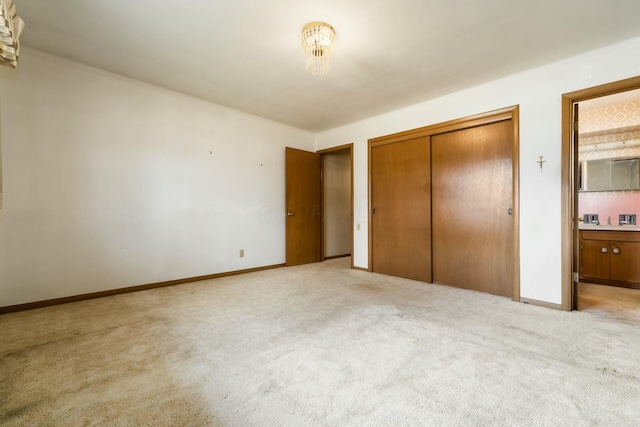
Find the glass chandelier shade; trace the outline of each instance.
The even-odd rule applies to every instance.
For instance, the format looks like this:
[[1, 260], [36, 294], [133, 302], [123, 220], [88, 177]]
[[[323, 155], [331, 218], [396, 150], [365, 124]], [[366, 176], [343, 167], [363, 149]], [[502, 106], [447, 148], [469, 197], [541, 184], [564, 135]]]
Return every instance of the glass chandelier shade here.
[[306, 69], [314, 76], [319, 76], [327, 74], [330, 69], [330, 56], [332, 51], [336, 36], [335, 30], [328, 24], [321, 22], [312, 22], [303, 27], [302, 34], [302, 46], [306, 54]]
[[19, 52], [19, 37], [25, 25], [23, 20], [17, 15], [15, 6], [11, 0], [0, 0], [0, 64], [13, 68], [17, 68], [17, 63]]

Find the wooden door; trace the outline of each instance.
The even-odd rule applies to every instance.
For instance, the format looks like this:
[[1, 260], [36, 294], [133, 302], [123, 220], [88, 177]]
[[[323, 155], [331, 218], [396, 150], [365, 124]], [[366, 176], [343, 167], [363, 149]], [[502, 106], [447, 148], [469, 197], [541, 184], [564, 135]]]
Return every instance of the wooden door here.
[[610, 244], [610, 275], [612, 280], [634, 283], [640, 284], [640, 242], [622, 241], [612, 241]]
[[605, 240], [598, 240], [582, 239], [580, 243], [580, 277], [588, 279], [599, 279], [608, 280], [610, 277], [610, 253], [609, 242]]
[[400, 142], [376, 146], [371, 149], [372, 267], [374, 272], [428, 282], [432, 282], [431, 267], [431, 217], [429, 136]]
[[[577, 154], [573, 157], [573, 176], [574, 194], [577, 196], [573, 198], [573, 249], [572, 272], [581, 272], [581, 262], [579, 234], [579, 223], [578, 219], [579, 207], [578, 188], [580, 180], [579, 159], [578, 153], [579, 139], [579, 113], [580, 107], [578, 103], [573, 103], [573, 117], [572, 136], [573, 152]], [[577, 309], [578, 305], [579, 292], [578, 281], [575, 274], [572, 274], [571, 299], [571, 309]]]
[[321, 177], [320, 154], [300, 150], [286, 147], [286, 154], [286, 216], [286, 265], [291, 266], [321, 261]]
[[500, 295], [512, 297], [514, 289], [514, 237], [512, 209], [513, 205], [513, 183], [512, 170], [514, 134], [512, 119], [432, 136], [431, 152], [432, 158], [432, 198], [433, 278], [435, 282]]

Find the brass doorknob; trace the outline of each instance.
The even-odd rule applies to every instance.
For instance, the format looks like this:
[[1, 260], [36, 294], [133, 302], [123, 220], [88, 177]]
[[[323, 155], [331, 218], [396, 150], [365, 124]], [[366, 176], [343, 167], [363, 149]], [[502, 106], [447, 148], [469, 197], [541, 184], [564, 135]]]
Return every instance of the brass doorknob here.
[[294, 216], [294, 213], [289, 211], [288, 213], [287, 211], [287, 216]]

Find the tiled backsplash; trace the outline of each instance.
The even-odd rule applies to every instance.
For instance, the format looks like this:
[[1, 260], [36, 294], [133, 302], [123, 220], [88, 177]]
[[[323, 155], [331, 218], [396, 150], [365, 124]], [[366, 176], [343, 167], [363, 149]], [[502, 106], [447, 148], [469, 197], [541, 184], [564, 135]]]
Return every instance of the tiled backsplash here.
[[615, 192], [583, 192], [578, 194], [579, 204], [578, 209], [580, 218], [586, 213], [591, 214], [599, 214], [599, 219], [601, 224], [606, 224], [610, 215], [612, 225], [618, 225], [618, 214], [637, 214], [640, 218], [640, 191], [617, 191]]

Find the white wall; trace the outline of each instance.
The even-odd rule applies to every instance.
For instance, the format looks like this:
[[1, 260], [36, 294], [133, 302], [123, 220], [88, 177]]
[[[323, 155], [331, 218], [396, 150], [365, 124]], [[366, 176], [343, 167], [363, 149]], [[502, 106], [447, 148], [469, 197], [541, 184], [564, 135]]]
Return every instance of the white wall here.
[[[9, 305], [117, 288], [284, 262], [284, 146], [313, 150], [312, 134], [69, 61], [24, 48], [17, 80], [0, 80], [0, 115], [3, 164], [3, 206], [0, 222], [0, 307]], [[355, 226], [354, 265], [367, 268], [367, 139], [517, 104], [520, 108], [521, 296], [553, 303], [561, 303], [561, 181], [561, 93], [640, 75], [640, 37], [615, 45], [315, 135], [317, 150], [354, 142]], [[536, 162], [541, 154], [547, 161], [541, 174]], [[237, 257], [240, 248], [245, 249], [246, 258]]]
[[328, 153], [323, 155], [324, 166], [323, 170], [324, 194], [324, 237], [325, 251], [324, 256], [328, 257], [349, 254], [351, 253], [351, 230], [352, 224], [350, 212], [351, 208], [351, 153], [347, 150], [334, 153]]
[[[561, 94], [640, 75], [640, 37], [624, 42], [478, 86], [423, 103], [320, 133], [316, 138], [316, 149], [323, 149], [354, 142], [354, 227], [361, 224], [360, 231], [354, 231], [354, 265], [364, 268], [368, 267], [367, 202], [367, 139], [433, 124], [513, 105], [520, 104], [520, 199], [521, 297], [561, 304]], [[540, 154], [547, 161], [541, 174], [537, 161]]]
[[[116, 75], [27, 49], [23, 50], [16, 80], [0, 80], [4, 199], [0, 229], [0, 306], [10, 305], [162, 281], [284, 263], [284, 146], [314, 150], [313, 134]], [[239, 249], [245, 249], [245, 258], [239, 258]]]

